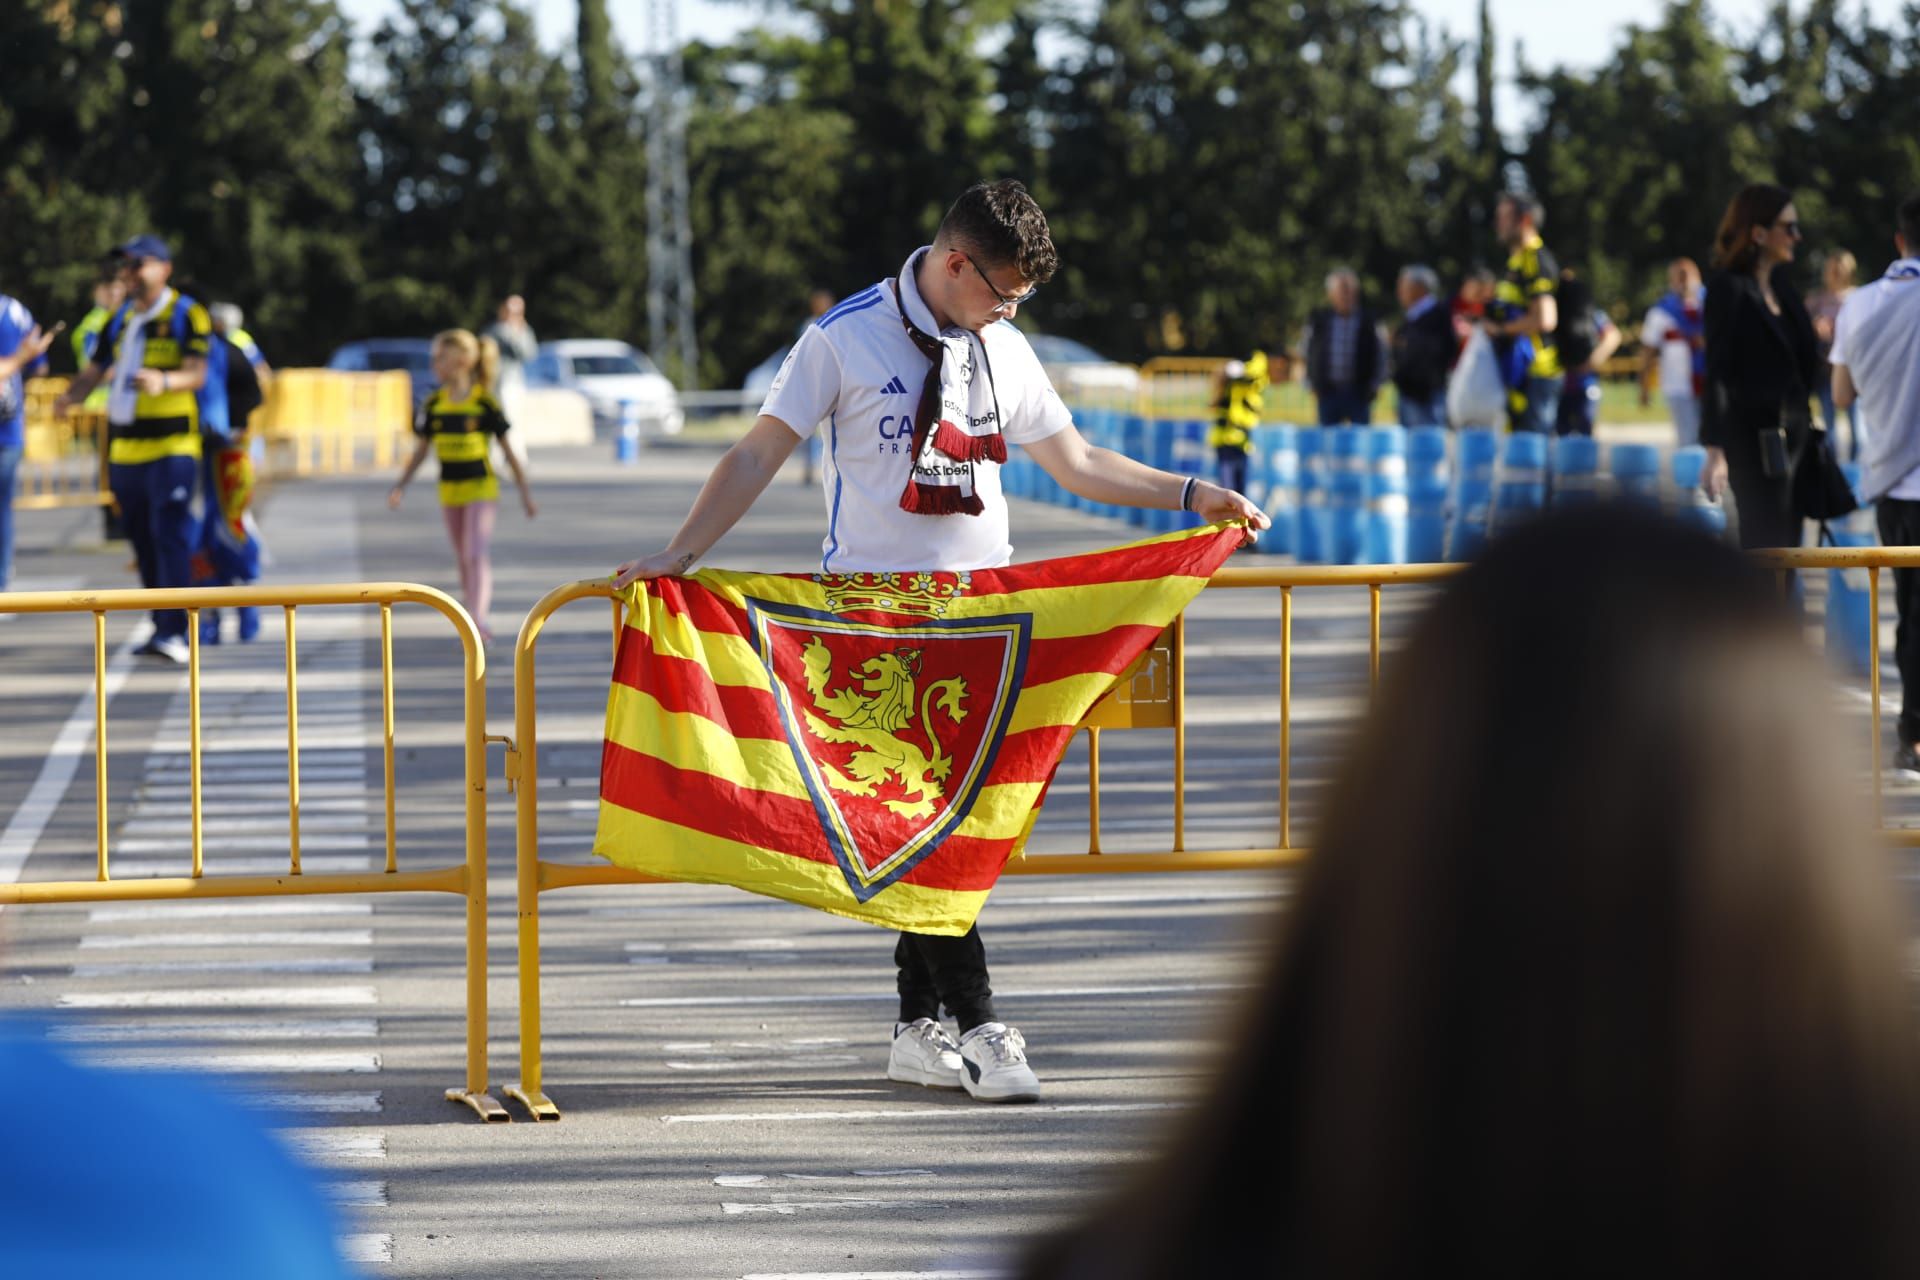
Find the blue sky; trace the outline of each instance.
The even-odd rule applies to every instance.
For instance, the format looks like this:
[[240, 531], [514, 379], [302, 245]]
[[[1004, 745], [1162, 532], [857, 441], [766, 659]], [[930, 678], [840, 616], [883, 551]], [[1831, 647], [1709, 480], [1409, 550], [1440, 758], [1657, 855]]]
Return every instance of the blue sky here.
[[[1499, 73], [1504, 82], [1512, 77], [1514, 41], [1523, 41], [1528, 62], [1539, 69], [1556, 65], [1590, 66], [1602, 60], [1626, 24], [1652, 24], [1665, 7], [1665, 0], [1590, 0], [1583, 4], [1547, 3], [1543, 0], [1492, 0], [1492, 15], [1501, 50]], [[751, 0], [721, 4], [710, 0], [680, 0], [679, 21], [682, 37], [719, 41], [762, 19], [769, 7]], [[1470, 37], [1477, 27], [1478, 0], [1413, 0], [1416, 9], [1457, 35]], [[530, 0], [544, 42], [555, 46], [571, 40], [576, 18], [575, 0]], [[641, 0], [608, 0], [617, 35], [628, 50], [639, 50], [643, 45], [645, 7]], [[1713, 7], [1723, 22], [1742, 32], [1758, 25], [1774, 0], [1717, 0]], [[365, 29], [396, 8], [392, 0], [341, 0], [342, 8]], [[1851, 0], [1851, 7], [1868, 9], [1885, 25], [1897, 19], [1901, 0]], [[1498, 104], [1503, 131], [1523, 125], [1521, 102], [1505, 93]]]

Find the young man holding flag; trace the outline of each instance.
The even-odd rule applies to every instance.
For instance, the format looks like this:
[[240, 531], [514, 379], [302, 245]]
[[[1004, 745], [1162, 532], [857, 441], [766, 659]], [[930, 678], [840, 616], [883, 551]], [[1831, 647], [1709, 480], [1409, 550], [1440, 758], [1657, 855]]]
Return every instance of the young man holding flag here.
[[[1045, 215], [1019, 182], [1005, 181], [969, 187], [946, 214], [932, 245], [913, 251], [897, 276], [852, 295], [808, 328], [788, 356], [752, 429], [718, 464], [668, 547], [619, 567], [614, 584], [687, 573], [751, 506], [792, 452], [817, 429], [827, 433], [823, 477], [829, 522], [821, 559], [822, 574], [915, 571], [966, 572], [1004, 567], [1013, 557], [999, 471], [1008, 443], [1020, 444], [1062, 487], [1100, 503], [1195, 511], [1207, 522], [1246, 520], [1251, 530], [1269, 527], [1266, 516], [1242, 495], [1199, 479], [1173, 475], [1085, 442], [1012, 318], [1058, 267]], [[895, 950], [900, 1006], [887, 1073], [892, 1080], [966, 1090], [984, 1101], [1032, 1101], [1040, 1095], [1020, 1033], [995, 1017], [984, 949], [976, 926], [958, 937], [902, 932]], [[957, 1043], [938, 1021], [943, 1003], [959, 1027]]]

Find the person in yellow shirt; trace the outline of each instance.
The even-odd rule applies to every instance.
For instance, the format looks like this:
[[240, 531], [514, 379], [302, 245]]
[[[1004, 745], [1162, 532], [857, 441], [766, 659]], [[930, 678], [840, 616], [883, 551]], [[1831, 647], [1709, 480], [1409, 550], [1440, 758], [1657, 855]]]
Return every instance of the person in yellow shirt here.
[[[121, 270], [130, 296], [104, 327], [88, 364], [56, 403], [56, 412], [69, 412], [104, 382], [108, 383], [109, 481], [135, 555], [143, 587], [172, 588], [192, 585], [192, 558], [200, 531], [195, 505], [202, 446], [197, 394], [206, 381], [211, 322], [205, 307], [169, 286], [173, 265], [167, 245], [154, 235], [143, 235], [122, 246]], [[185, 610], [155, 610], [153, 635], [135, 652], [184, 665], [189, 654]]]
[[1247, 462], [1251, 432], [1259, 425], [1264, 405], [1264, 392], [1269, 384], [1269, 361], [1265, 349], [1257, 349], [1245, 361], [1229, 360], [1222, 371], [1224, 384], [1217, 406], [1218, 411], [1209, 439], [1217, 460], [1217, 484], [1234, 492], [1242, 492], [1246, 489]]
[[415, 427], [419, 442], [388, 497], [389, 508], [399, 508], [407, 484], [432, 450], [440, 462], [439, 494], [445, 523], [456, 556], [464, 601], [484, 640], [492, 639], [488, 620], [492, 591], [490, 545], [498, 503], [499, 482], [491, 461], [495, 441], [513, 476], [528, 519], [537, 515], [521, 459], [508, 436], [508, 423], [494, 392], [500, 352], [492, 339], [480, 339], [467, 330], [448, 330], [435, 337], [430, 358], [439, 385], [423, 403]]

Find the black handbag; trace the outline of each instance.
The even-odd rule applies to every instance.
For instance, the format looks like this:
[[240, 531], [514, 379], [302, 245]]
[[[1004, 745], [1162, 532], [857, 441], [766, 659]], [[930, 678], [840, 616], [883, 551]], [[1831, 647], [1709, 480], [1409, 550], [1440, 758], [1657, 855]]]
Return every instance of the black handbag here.
[[1793, 480], [1793, 498], [1796, 511], [1803, 518], [1824, 522], [1842, 517], [1858, 509], [1859, 503], [1834, 453], [1826, 430], [1814, 429], [1810, 433]]

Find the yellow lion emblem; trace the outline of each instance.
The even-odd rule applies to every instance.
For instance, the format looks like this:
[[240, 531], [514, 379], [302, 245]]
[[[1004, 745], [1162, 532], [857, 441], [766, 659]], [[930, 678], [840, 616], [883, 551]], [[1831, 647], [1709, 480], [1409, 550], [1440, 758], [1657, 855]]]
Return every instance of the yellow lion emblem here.
[[[853, 671], [861, 690], [826, 691], [832, 672], [832, 656], [816, 634], [803, 649], [804, 678], [813, 706], [801, 709], [810, 732], [827, 742], [858, 747], [845, 769], [821, 760], [817, 765], [828, 786], [849, 794], [871, 798], [890, 775], [909, 798], [882, 800], [886, 807], [904, 818], [932, 817], [953, 764], [935, 732], [933, 710], [938, 707], [956, 723], [965, 719], [965, 681], [957, 676], [933, 682], [915, 701], [922, 651], [916, 647], [900, 647], [869, 659]], [[912, 725], [917, 710], [920, 730], [934, 750], [931, 756], [897, 734]]]

